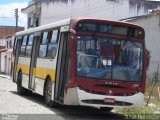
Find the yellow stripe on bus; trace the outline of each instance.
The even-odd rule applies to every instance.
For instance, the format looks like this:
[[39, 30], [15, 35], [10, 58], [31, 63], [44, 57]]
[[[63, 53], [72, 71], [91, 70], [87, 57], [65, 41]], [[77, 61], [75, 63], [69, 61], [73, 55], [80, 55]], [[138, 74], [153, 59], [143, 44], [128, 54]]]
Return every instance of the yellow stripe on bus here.
[[39, 67], [37, 67], [33, 69], [33, 75], [36, 77], [40, 78], [45, 79], [47, 75], [50, 75], [52, 81], [53, 79], [55, 82], [55, 70], [54, 69]]
[[19, 69], [22, 69], [22, 72], [25, 74], [29, 74], [29, 65], [23, 64], [18, 64], [17, 67], [17, 71], [19, 71]]
[[[56, 71], [55, 70], [50, 68], [36, 67], [37, 68], [33, 68], [33, 76], [43, 79], [45, 79], [47, 75], [50, 75], [52, 81], [55, 81], [55, 75]], [[25, 74], [29, 74], [29, 67], [31, 66], [24, 64], [18, 64], [17, 67], [17, 71], [20, 69], [22, 69], [22, 72]]]

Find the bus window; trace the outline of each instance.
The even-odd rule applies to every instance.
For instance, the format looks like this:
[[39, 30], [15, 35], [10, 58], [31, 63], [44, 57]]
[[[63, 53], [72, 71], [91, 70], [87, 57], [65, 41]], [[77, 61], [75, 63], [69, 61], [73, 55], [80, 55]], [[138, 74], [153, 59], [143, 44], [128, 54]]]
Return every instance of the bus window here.
[[22, 45], [20, 51], [20, 55], [24, 56], [25, 54], [26, 47], [27, 41], [27, 36], [24, 36], [22, 41]]
[[25, 55], [25, 47], [27, 46], [21, 46], [20, 56], [21, 55]]
[[33, 39], [33, 34], [29, 36], [29, 38], [28, 43], [26, 49], [26, 56], [30, 56], [31, 54], [32, 47]]
[[49, 44], [48, 48], [47, 57], [55, 58], [57, 51], [57, 44]]
[[53, 30], [52, 32], [48, 32], [50, 33], [48, 39], [49, 37], [50, 43], [48, 44], [48, 48], [47, 57], [51, 58], [55, 58], [57, 51], [57, 42], [58, 34], [58, 30]]
[[87, 22], [82, 23], [84, 22], [80, 23], [77, 27], [77, 30], [80, 31], [93, 32], [97, 31], [96, 30], [96, 24], [95, 23]]
[[29, 38], [28, 45], [32, 45], [33, 41], [33, 35], [30, 35]]
[[[81, 77], [89, 77], [103, 79], [121, 80], [126, 81], [141, 81], [142, 72], [143, 50], [142, 43], [138, 42], [133, 42], [125, 40], [122, 41], [114, 39], [114, 40], [109, 38], [103, 37], [96, 37], [96, 39], [95, 39], [91, 36], [77, 36], [77, 43], [78, 41], [77, 48], [77, 75]], [[84, 47], [81, 48], [81, 43], [79, 42], [83, 42]]]
[[23, 39], [22, 45], [26, 45], [27, 43], [27, 36], [24, 36]]
[[45, 32], [43, 33], [42, 44], [44, 44], [48, 43], [48, 32]]
[[52, 34], [51, 43], [56, 43], [57, 42], [58, 30], [53, 30]]
[[[142, 43], [127, 41], [121, 41], [121, 43], [120, 44], [115, 41], [113, 41], [113, 46], [117, 47], [118, 45], [117, 52], [115, 48], [113, 53], [114, 55], [115, 60], [116, 59], [113, 65], [113, 68], [112, 79], [117, 80], [135, 81], [141, 81], [142, 72], [143, 50]], [[117, 54], [118, 53], [120, 54]]]
[[40, 46], [39, 53], [39, 57], [46, 57], [47, 49], [47, 43], [49, 42], [48, 37], [49, 36], [48, 32], [44, 32], [43, 35]]
[[40, 45], [39, 56], [40, 57], [46, 57], [47, 45]]
[[31, 55], [31, 50], [32, 46], [27, 46], [26, 49], [26, 55], [29, 56]]

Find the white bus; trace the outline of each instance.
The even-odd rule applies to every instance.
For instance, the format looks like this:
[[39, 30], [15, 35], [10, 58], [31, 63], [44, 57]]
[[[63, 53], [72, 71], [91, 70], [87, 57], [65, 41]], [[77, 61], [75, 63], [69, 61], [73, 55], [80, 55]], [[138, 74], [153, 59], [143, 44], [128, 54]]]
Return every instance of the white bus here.
[[146, 53], [144, 35], [144, 30], [139, 26], [123, 22], [97, 19], [77, 18], [73, 18], [41, 26], [36, 28], [32, 28], [21, 32], [16, 33], [16, 37], [13, 50], [14, 59], [13, 76], [13, 81], [17, 83], [17, 88], [18, 94], [23, 95], [29, 90], [35, 93], [45, 96], [45, 101], [47, 105], [56, 107], [58, 104], [73, 105], [77, 105], [98, 107], [109, 111], [114, 107], [139, 107], [143, 105], [146, 74]]

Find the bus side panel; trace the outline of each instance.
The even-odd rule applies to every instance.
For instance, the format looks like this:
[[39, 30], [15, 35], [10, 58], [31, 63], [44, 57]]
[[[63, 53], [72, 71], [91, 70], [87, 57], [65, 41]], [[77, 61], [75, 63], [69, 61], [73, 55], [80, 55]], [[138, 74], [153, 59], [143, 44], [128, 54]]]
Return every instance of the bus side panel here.
[[45, 78], [43, 72], [44, 72], [46, 68], [43, 67], [45, 67], [44, 64], [44, 58], [37, 58], [36, 68], [35, 69], [33, 73], [33, 75], [35, 78], [35, 92], [39, 94], [43, 95], [43, 92], [45, 80], [46, 75]]
[[[50, 77], [52, 82], [53, 82], [53, 88], [54, 88], [55, 76], [56, 64], [56, 59], [51, 58], [53, 59], [51, 59], [37, 58], [37, 61], [35, 70], [34, 74], [35, 78], [35, 92], [39, 94], [43, 95], [44, 87], [45, 80], [48, 75]], [[54, 90], [55, 89], [52, 89], [53, 91], [52, 93], [54, 93]]]
[[29, 68], [30, 58], [23, 57], [19, 57], [18, 60], [17, 71], [17, 75], [20, 69], [22, 70], [22, 86], [28, 89], [29, 77]]
[[45, 80], [40, 78], [35, 77], [35, 91], [34, 92], [39, 94], [43, 96], [43, 91]]

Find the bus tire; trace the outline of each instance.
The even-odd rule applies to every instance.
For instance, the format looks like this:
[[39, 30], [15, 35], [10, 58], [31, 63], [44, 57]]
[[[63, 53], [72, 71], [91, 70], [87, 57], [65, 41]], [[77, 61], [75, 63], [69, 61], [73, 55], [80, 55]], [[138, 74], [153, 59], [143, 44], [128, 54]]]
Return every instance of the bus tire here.
[[58, 107], [58, 103], [54, 102], [51, 97], [52, 97], [52, 83], [50, 78], [48, 77], [46, 80], [45, 89], [44, 93], [45, 101], [46, 105], [50, 107], [54, 107], [54, 108]]
[[23, 86], [22, 88], [22, 74], [21, 70], [18, 74], [17, 81], [17, 93], [20, 95], [25, 95], [27, 92], [27, 88], [26, 90]]
[[100, 107], [100, 110], [103, 112], [112, 112], [110, 111], [114, 108], [110, 107]]

